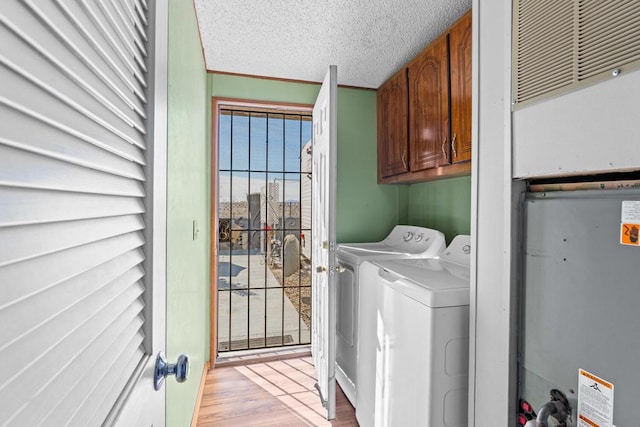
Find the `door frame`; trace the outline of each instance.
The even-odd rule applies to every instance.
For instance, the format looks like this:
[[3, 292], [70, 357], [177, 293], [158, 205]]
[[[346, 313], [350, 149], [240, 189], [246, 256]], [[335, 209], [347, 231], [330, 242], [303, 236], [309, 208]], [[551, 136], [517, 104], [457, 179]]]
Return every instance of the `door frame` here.
[[222, 106], [239, 107], [245, 109], [260, 111], [269, 110], [286, 113], [303, 112], [312, 113], [313, 104], [293, 103], [255, 100], [238, 98], [218, 97], [211, 97], [211, 137], [210, 141], [211, 155], [211, 187], [210, 192], [211, 202], [210, 225], [210, 321], [210, 369], [214, 369], [216, 364], [218, 355], [217, 334], [217, 312], [218, 300], [217, 296], [218, 290], [217, 270], [218, 260], [218, 196], [219, 171], [218, 162], [218, 125], [219, 110]]

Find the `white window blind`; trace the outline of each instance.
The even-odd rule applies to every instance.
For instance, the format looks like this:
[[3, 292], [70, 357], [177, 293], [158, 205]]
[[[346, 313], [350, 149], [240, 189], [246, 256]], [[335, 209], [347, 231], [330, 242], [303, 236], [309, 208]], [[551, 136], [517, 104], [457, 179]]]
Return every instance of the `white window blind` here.
[[147, 128], [147, 7], [146, 0], [2, 0], [0, 7], [0, 367], [0, 425], [33, 426], [102, 425], [145, 356], [145, 251]]

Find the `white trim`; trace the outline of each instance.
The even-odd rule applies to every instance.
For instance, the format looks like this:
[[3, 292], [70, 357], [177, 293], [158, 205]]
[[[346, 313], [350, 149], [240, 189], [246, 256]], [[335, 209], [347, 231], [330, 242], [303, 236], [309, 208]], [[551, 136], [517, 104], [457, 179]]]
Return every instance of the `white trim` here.
[[524, 184], [512, 181], [511, 111], [511, 2], [473, 0], [473, 109], [472, 118], [473, 139], [472, 156], [472, 243], [475, 250], [471, 265], [469, 426], [512, 425], [515, 421], [515, 376], [516, 291], [518, 227], [518, 200]]
[[153, 386], [153, 369], [158, 352], [166, 350], [166, 321], [167, 219], [167, 106], [168, 78], [167, 74], [168, 60], [168, 0], [157, 0], [149, 5], [152, 9], [150, 18], [149, 34], [154, 34], [149, 43], [149, 53], [151, 66], [149, 70], [150, 94], [148, 101], [153, 107], [153, 113], [149, 118], [149, 138], [153, 138], [153, 144], [148, 144], [149, 171], [146, 189], [151, 207], [151, 218], [147, 215], [145, 233], [148, 247], [145, 264], [146, 276], [145, 282], [150, 292], [145, 292], [145, 302], [151, 309], [151, 317], [146, 320], [144, 327], [148, 338], [144, 343], [147, 363], [142, 368], [141, 376], [128, 396], [123, 396], [123, 407], [114, 417], [114, 425], [126, 426], [135, 425], [151, 425], [164, 426], [166, 422], [166, 386], [155, 392]]
[[[480, 0], [473, 0], [472, 9], [472, 130], [471, 205], [470, 231], [472, 248], [477, 248], [477, 231], [478, 225], [477, 221], [478, 191], [478, 151], [479, 92], [478, 88], [479, 76], [478, 60], [479, 56], [479, 31], [478, 18], [480, 7]], [[469, 316], [470, 320], [469, 331], [469, 376], [468, 399], [468, 426], [474, 426], [475, 412], [476, 335], [476, 327], [477, 319], [476, 315], [477, 265], [477, 250], [473, 250], [470, 259], [470, 309]]]
[[[149, 101], [153, 103], [154, 110], [152, 127], [154, 140], [152, 156], [152, 180], [149, 184], [152, 188], [152, 195], [153, 213], [152, 226], [147, 228], [150, 234], [153, 262], [150, 279], [154, 285], [153, 290], [153, 321], [166, 325], [167, 226], [167, 141], [168, 75], [168, 0], [156, 0], [155, 5], [156, 11], [155, 44], [152, 50], [155, 54], [153, 67], [150, 71], [151, 81], [153, 81], [153, 95]], [[162, 327], [160, 334], [156, 333], [155, 327], [152, 336], [152, 350], [164, 350], [166, 346], [166, 327]]]

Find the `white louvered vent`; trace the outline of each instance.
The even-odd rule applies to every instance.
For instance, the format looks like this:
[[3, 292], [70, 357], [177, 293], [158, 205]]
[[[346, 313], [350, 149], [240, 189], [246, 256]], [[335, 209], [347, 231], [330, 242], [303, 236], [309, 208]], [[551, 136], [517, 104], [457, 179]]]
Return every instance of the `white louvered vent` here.
[[146, 71], [147, 7], [138, 0], [47, 0], [3, 0], [0, 9], [0, 367], [0, 404], [2, 411], [0, 426], [74, 425], [85, 426], [102, 424], [144, 357], [145, 285], [145, 177], [147, 134]]
[[587, 85], [611, 76], [613, 70], [624, 66], [628, 70], [640, 66], [640, 0], [565, 0], [561, 1], [545, 0], [514, 0], [514, 25], [513, 48], [514, 56], [513, 101], [517, 107]]
[[516, 99], [520, 101], [530, 99], [571, 84], [573, 69], [573, 26], [566, 23], [571, 23], [573, 12], [573, 4], [569, 1], [556, 1], [552, 0], [538, 1], [519, 0], [518, 4], [517, 25], [518, 30], [516, 40]]
[[578, 67], [578, 80], [584, 80], [602, 73], [610, 73], [612, 69], [634, 61], [640, 60], [640, 1], [619, 1], [583, 0], [579, 2], [578, 23], [578, 55], [577, 59]]

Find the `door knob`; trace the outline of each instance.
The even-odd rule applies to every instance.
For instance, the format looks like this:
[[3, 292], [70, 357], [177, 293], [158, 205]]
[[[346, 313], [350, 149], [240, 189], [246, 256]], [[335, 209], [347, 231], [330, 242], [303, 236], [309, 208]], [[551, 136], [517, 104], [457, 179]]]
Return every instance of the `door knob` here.
[[187, 379], [189, 368], [189, 360], [188, 355], [184, 354], [179, 355], [176, 363], [172, 364], [168, 363], [162, 351], [157, 355], [154, 378], [154, 386], [155, 390], [159, 390], [162, 386], [165, 380], [165, 377], [169, 375], [175, 375], [177, 382], [182, 383]]

